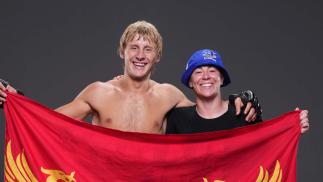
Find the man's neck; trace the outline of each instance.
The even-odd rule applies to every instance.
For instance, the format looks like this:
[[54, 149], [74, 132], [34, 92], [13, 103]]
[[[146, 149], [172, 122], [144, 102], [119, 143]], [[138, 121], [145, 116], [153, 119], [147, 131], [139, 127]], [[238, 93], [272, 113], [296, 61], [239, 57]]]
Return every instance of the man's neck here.
[[227, 101], [222, 100], [221, 97], [218, 96], [212, 99], [201, 99], [197, 98], [196, 103], [196, 110], [198, 114], [202, 117], [206, 119], [209, 119], [216, 118], [224, 114], [228, 109], [228, 105]]
[[131, 92], [142, 93], [149, 91], [149, 90], [151, 87], [151, 79], [150, 81], [149, 77], [141, 80], [137, 80], [133, 79], [130, 77], [126, 75], [125, 75], [123, 79], [121, 80], [123, 88], [127, 91]]

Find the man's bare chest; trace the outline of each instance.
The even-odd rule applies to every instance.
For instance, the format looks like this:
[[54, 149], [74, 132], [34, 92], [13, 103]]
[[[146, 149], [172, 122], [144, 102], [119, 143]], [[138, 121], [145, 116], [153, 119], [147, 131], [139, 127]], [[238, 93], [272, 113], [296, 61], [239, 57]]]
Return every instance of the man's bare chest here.
[[158, 97], [150, 96], [140, 96], [126, 95], [120, 96], [118, 95], [103, 102], [96, 106], [97, 118], [100, 123], [106, 125], [111, 125], [120, 127], [124, 128], [125, 127], [135, 127], [133, 128], [140, 127], [144, 128], [147, 127], [160, 127], [160, 126], [165, 118], [166, 113], [170, 110], [171, 106], [168, 106], [164, 100]]

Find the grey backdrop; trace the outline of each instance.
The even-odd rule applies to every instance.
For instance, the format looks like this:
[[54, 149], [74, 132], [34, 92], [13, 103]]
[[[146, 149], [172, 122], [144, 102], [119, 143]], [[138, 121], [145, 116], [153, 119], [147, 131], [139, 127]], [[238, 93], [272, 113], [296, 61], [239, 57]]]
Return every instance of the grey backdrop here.
[[[203, 48], [211, 48], [219, 51], [231, 76], [232, 83], [224, 89], [225, 95], [252, 88], [260, 99], [264, 112], [264, 118], [271, 118], [291, 110], [298, 106], [310, 110], [311, 131], [300, 138], [297, 167], [298, 181], [317, 181], [323, 177], [322, 171], [323, 167], [322, 122], [320, 112], [322, 108], [321, 53], [323, 39], [322, 12], [322, 3], [318, 1], [267, 2], [255, 1], [208, 1], [204, 0], [194, 1], [121, 1], [114, 2], [104, 1], [74, 1], [68, 0], [20, 2], [5, 0], [1, 0], [0, 8], [0, 77], [8, 80], [18, 88], [22, 89], [26, 95], [51, 108], [55, 108], [73, 99], [88, 83], [99, 80], [104, 81], [122, 73], [122, 63], [116, 52], [120, 35], [128, 24], [141, 19], [149, 21], [156, 25], [163, 37], [164, 43], [164, 51], [161, 61], [154, 72], [153, 79], [174, 84], [184, 91], [192, 99], [191, 91], [180, 84], [180, 76], [185, 66], [186, 61], [193, 51]], [[3, 161], [4, 115], [1, 111], [1, 156], [0, 160]], [[1, 176], [3, 176], [3, 166], [1, 166]]]

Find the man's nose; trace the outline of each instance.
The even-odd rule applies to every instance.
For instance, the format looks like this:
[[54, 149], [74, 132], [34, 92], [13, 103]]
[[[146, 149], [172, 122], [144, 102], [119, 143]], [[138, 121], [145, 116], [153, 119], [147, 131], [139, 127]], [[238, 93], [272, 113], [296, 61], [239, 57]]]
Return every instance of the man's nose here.
[[145, 59], [145, 55], [143, 50], [139, 50], [137, 53], [136, 58], [138, 61], [143, 61]]

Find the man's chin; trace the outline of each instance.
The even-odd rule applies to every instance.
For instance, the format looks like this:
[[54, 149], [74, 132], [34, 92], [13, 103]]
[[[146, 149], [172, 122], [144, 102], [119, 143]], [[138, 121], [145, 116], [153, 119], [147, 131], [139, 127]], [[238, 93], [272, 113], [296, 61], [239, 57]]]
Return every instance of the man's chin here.
[[136, 81], [143, 81], [147, 79], [149, 79], [149, 74], [145, 74], [143, 75], [129, 75], [131, 79], [132, 79]]

